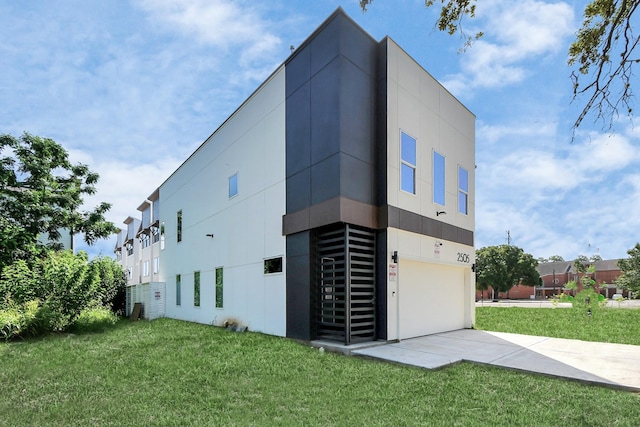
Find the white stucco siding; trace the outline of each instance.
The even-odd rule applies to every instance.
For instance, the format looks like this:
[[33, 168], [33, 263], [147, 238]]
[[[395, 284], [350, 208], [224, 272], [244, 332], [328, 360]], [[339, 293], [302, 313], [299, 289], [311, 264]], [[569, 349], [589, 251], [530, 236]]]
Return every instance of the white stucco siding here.
[[[436, 212], [445, 210], [448, 214], [437, 217], [438, 220], [471, 231], [475, 230], [475, 117], [438, 82], [398, 46], [388, 38], [388, 70], [387, 91], [388, 113], [387, 120], [388, 130], [387, 159], [388, 193], [388, 204], [428, 217], [436, 218]], [[404, 132], [417, 140], [416, 191], [414, 195], [401, 190], [400, 181], [400, 169], [401, 159], [400, 132]], [[433, 150], [445, 157], [445, 206], [433, 202]], [[466, 169], [469, 175], [468, 215], [458, 214], [458, 164]]]
[[[197, 322], [220, 325], [227, 321], [236, 321], [252, 330], [285, 336], [285, 273], [264, 275], [264, 258], [284, 257], [286, 240], [282, 235], [282, 217], [285, 212], [285, 92], [284, 66], [274, 73], [160, 188], [161, 221], [165, 223], [165, 249], [160, 252], [161, 277], [167, 284], [166, 316]], [[215, 308], [215, 270], [222, 266], [224, 287], [223, 308]], [[200, 307], [194, 307], [193, 283], [194, 271], [201, 271]], [[228, 178], [238, 173], [238, 194], [229, 199]], [[181, 306], [176, 306], [175, 276], [181, 274]], [[176, 214], [182, 209], [182, 241], [177, 243]]]
[[388, 240], [391, 251], [398, 250], [399, 262], [395, 267], [395, 277], [390, 278], [389, 271], [393, 261], [389, 258], [387, 266], [387, 286], [388, 340], [401, 339], [463, 328], [471, 328], [475, 322], [475, 275], [470, 268], [475, 262], [475, 253], [473, 247], [401, 230], [388, 228]]

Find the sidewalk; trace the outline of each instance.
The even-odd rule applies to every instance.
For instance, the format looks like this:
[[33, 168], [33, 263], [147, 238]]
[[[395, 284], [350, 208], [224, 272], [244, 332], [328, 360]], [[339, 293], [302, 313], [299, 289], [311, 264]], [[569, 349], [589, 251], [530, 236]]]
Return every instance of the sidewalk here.
[[465, 329], [405, 340], [400, 342], [353, 350], [352, 354], [430, 369], [438, 368], [465, 360], [506, 368], [554, 376], [628, 390], [640, 391], [640, 346], [602, 343]]

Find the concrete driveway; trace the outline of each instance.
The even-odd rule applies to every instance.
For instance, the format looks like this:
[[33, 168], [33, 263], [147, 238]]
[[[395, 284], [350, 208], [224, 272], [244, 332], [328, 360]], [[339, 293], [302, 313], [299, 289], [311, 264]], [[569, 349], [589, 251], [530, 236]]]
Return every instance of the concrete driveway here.
[[592, 342], [466, 329], [420, 337], [377, 346], [352, 350], [351, 354], [431, 369], [438, 368], [465, 360], [506, 368], [560, 377], [634, 391], [640, 391], [640, 346]]

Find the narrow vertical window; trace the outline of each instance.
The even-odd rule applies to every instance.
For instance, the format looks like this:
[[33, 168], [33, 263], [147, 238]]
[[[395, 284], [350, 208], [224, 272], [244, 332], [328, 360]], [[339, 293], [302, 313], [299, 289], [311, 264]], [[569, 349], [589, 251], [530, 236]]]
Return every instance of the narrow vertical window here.
[[158, 274], [159, 272], [159, 257], [155, 257], [153, 261], [153, 272], [154, 274]]
[[237, 195], [238, 193], [238, 174], [236, 173], [228, 178], [229, 199]]
[[194, 306], [199, 308], [200, 304], [200, 271], [195, 271], [194, 274]]
[[215, 304], [216, 308], [223, 308], [223, 269], [224, 268], [220, 267], [215, 269], [215, 278], [216, 282], [215, 291]]
[[445, 206], [445, 158], [440, 154], [434, 151], [433, 154], [433, 202]]
[[177, 213], [177, 242], [181, 242], [182, 240], [182, 210], [179, 210]]
[[145, 277], [149, 276], [149, 262], [147, 259], [143, 264], [143, 276]]
[[181, 305], [181, 275], [179, 274], [177, 275], [176, 276], [176, 305], [179, 306]]
[[165, 246], [165, 224], [163, 221], [160, 225], [160, 249], [163, 250], [164, 250]]
[[403, 132], [401, 132], [401, 190], [414, 194], [415, 194], [416, 172], [416, 140]]
[[468, 171], [460, 166], [458, 168], [458, 209], [459, 213], [466, 215], [468, 214]]

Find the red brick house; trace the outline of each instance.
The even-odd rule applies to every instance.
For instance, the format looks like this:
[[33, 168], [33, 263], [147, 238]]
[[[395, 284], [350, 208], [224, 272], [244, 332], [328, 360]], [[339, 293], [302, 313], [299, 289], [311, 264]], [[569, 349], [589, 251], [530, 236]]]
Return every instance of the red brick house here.
[[[561, 292], [570, 293], [574, 293], [572, 291], [565, 289], [567, 283], [574, 280], [578, 285], [578, 291], [582, 289], [580, 281], [583, 274], [577, 272], [573, 261], [540, 263], [537, 268], [542, 280], [542, 286], [535, 287], [518, 285], [514, 287], [507, 293], [500, 293], [494, 296], [491, 289], [483, 292], [479, 291], [476, 292], [476, 299], [508, 298], [509, 299], [546, 299]], [[595, 261], [595, 267], [596, 271], [592, 277], [596, 282], [596, 288], [601, 294], [607, 298], [611, 298], [616, 293], [622, 294], [627, 298], [627, 291], [617, 288], [614, 283], [615, 279], [621, 275], [621, 271], [617, 264], [618, 259], [609, 260]]]

